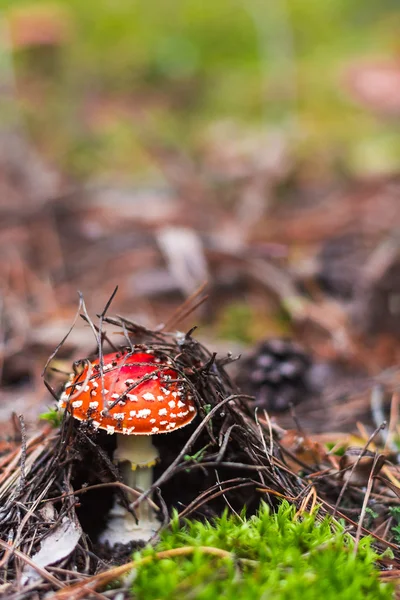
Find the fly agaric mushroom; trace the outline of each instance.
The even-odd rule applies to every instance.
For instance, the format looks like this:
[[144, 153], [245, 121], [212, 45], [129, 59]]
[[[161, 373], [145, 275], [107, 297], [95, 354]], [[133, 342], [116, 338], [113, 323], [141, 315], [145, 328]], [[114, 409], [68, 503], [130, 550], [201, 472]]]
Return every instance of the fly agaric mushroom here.
[[[102, 369], [98, 358], [92, 362], [84, 361], [80, 372], [71, 376], [60, 398], [60, 408], [66, 408], [77, 420], [89, 422], [94, 430], [103, 429], [109, 434], [116, 434], [117, 446], [114, 457], [120, 463], [124, 482], [131, 487], [145, 492], [152, 485], [152, 469], [158, 458], [158, 453], [151, 440], [152, 435], [172, 432], [189, 424], [195, 417], [197, 412], [192, 396], [176, 370], [171, 367], [171, 362], [160, 352], [137, 345], [132, 351], [126, 349], [103, 356]], [[140, 505], [137, 510], [138, 524], [122, 506], [115, 504], [106, 530], [99, 541], [126, 543], [135, 539], [143, 539], [153, 533], [155, 525], [154, 515], [148, 505]]]

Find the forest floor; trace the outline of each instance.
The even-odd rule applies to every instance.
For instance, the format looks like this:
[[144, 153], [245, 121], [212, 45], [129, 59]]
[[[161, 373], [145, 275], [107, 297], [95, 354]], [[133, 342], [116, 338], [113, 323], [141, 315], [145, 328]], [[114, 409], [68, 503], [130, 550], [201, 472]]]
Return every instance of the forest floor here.
[[[0, 324], [0, 510], [2, 590], [15, 598], [79, 584], [126, 559], [132, 549], [107, 550], [98, 546], [99, 525], [104, 523], [116, 479], [111, 460], [113, 445], [101, 436], [95, 440], [53, 411], [55, 402], [74, 361], [94, 355], [99, 348], [91, 327], [78, 316], [84, 305], [94, 325], [117, 286], [107, 317], [124, 316], [102, 325], [118, 346], [126, 333], [150, 344], [168, 334], [174, 358], [177, 329], [185, 333], [196, 327], [187, 360], [201, 372], [203, 421], [164, 447], [164, 457], [156, 469], [158, 480], [174, 464], [156, 499], [166, 529], [174, 509], [183, 518], [218, 518], [227, 505], [232, 512], [255, 514], [262, 499], [273, 509], [282, 497], [295, 506], [296, 518], [320, 505], [320, 514], [341, 522], [357, 548], [364, 536], [371, 534], [383, 581], [396, 580], [400, 572], [399, 384], [400, 380], [400, 180], [398, 164], [399, 66], [397, 58], [358, 60], [357, 51], [367, 46], [378, 54], [395, 44], [396, 9], [366, 12], [364, 32], [353, 35], [357, 3], [338, 2], [339, 9], [318, 8], [311, 23], [301, 1], [289, 0], [289, 15], [274, 14], [271, 22], [296, 35], [287, 25], [294, 21], [319, 32], [319, 52], [299, 36], [296, 59], [273, 47], [282, 61], [260, 60], [263, 36], [253, 40], [257, 15], [244, 8], [236, 14], [225, 0], [195, 22], [196, 2], [189, 2], [179, 25], [162, 9], [153, 28], [145, 26], [153, 17], [144, 8], [135, 16], [137, 53], [129, 52], [132, 34], [123, 5], [111, 18], [105, 2], [99, 2], [99, 26], [83, 37], [92, 14], [82, 2], [59, 2], [38, 11], [10, 5], [7, 16], [16, 56], [5, 54], [1, 63], [0, 198]], [[63, 526], [67, 550], [56, 568], [45, 560], [27, 593], [21, 588], [31, 557], [38, 553], [41, 541], [59, 534]], [[46, 51], [25, 33], [46, 22]], [[206, 54], [218, 40], [213, 21], [229, 29], [219, 53]], [[297, 86], [285, 86], [280, 74], [295, 67]], [[175, 465], [175, 461], [199, 426], [197, 441]], [[218, 399], [239, 395], [235, 405], [218, 409]], [[157, 45], [166, 23], [171, 33]], [[243, 40], [239, 57], [235, 52], [237, 37]]]

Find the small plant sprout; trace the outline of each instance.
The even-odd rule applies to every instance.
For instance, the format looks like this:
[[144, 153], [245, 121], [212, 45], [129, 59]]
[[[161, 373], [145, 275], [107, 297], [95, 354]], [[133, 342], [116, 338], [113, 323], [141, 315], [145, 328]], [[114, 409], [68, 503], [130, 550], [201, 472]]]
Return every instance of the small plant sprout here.
[[[90, 423], [94, 430], [103, 429], [109, 434], [116, 435], [117, 443], [114, 459], [119, 463], [124, 483], [140, 492], [149, 490], [152, 483], [153, 468], [159, 456], [152, 442], [152, 435], [170, 433], [189, 424], [197, 414], [196, 406], [186, 384], [177, 371], [172, 368], [171, 363], [162, 353], [141, 346], [132, 351], [126, 349], [104, 356], [101, 365], [99, 358], [92, 362], [86, 361], [79, 373], [71, 376], [60, 399], [60, 407], [65, 408], [78, 420]], [[154, 513], [146, 501], [141, 503], [137, 510], [138, 521], [116, 501], [110, 515], [107, 527], [100, 538], [100, 542], [127, 543], [136, 539], [149, 539], [158, 526]]]
[[52, 427], [57, 428], [61, 425], [62, 417], [62, 413], [58, 409], [53, 407], [49, 407], [48, 411], [40, 414], [39, 418], [41, 420], [49, 422], [52, 426]]

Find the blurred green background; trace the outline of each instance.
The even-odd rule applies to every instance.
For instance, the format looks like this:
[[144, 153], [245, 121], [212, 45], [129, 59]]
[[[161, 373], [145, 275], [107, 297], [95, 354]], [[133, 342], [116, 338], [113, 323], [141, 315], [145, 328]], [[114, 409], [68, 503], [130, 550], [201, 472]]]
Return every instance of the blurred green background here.
[[41, 152], [66, 173], [78, 177], [97, 176], [127, 178], [156, 176], [157, 168], [145, 148], [145, 140], [150, 139], [196, 156], [217, 124], [233, 122], [239, 128], [284, 132], [296, 159], [309, 163], [317, 169], [346, 168], [352, 173], [387, 172], [398, 168], [400, 153], [399, 117], [371, 110], [349, 94], [345, 73], [350, 66], [360, 60], [395, 60], [400, 48], [400, 6], [398, 0], [223, 0], [217, 2], [194, 0], [61, 0], [45, 3], [19, 0], [2, 0], [2, 29], [4, 42], [1, 54], [2, 122], [22, 124]]

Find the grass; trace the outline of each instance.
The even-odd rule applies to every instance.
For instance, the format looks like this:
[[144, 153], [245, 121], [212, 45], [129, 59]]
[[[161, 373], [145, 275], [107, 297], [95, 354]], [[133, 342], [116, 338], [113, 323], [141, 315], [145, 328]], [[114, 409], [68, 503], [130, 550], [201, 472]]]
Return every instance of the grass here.
[[249, 518], [224, 515], [213, 523], [189, 521], [182, 528], [175, 518], [170, 531], [164, 533], [161, 541], [154, 549], [148, 548], [135, 555], [137, 567], [132, 588], [132, 598], [139, 600], [160, 600], [164, 598], [179, 600], [213, 600], [217, 598], [291, 600], [336, 599], [347, 600], [388, 600], [393, 597], [393, 586], [380, 583], [374, 563], [377, 556], [371, 547], [369, 538], [363, 538], [355, 555], [351, 537], [329, 518], [319, 520], [316, 513], [296, 518], [294, 508], [284, 501], [276, 514], [272, 514], [266, 505], [262, 505], [257, 516]]
[[381, 121], [350, 103], [340, 86], [341, 72], [350, 59], [362, 55], [392, 54], [396, 51], [400, 12], [396, 0], [340, 0], [321, 2], [309, 0], [270, 0], [266, 2], [230, 0], [204, 3], [200, 0], [171, 0], [150, 3], [127, 0], [56, 0], [44, 2], [29, 0], [3, 0], [3, 10], [6, 18], [22, 8], [28, 12], [46, 4], [63, 10], [60, 18], [70, 23], [70, 38], [54, 58], [50, 71], [41, 63], [43, 56], [37, 53], [29, 61], [23, 51], [14, 54], [17, 85], [23, 119], [38, 144], [55, 162], [78, 175], [114, 172], [155, 176], [155, 169], [142, 146], [143, 127], [161, 140], [191, 151], [204, 143], [208, 128], [216, 121], [227, 119], [258, 127], [280, 127], [292, 137], [295, 153], [318, 160], [340, 160], [357, 168], [389, 165], [400, 148], [392, 123]]

